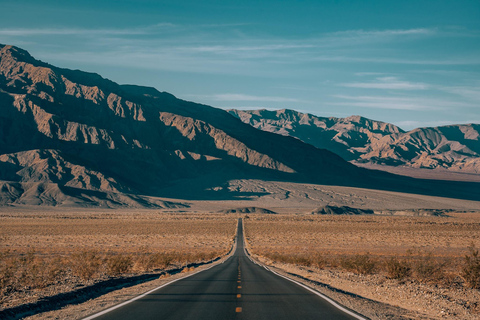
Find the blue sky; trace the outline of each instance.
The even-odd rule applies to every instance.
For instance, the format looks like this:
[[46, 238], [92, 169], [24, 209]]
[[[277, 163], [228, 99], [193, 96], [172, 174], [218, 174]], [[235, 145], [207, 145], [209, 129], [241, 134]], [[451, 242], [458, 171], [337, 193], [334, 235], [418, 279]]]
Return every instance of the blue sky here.
[[0, 0], [0, 43], [17, 45], [27, 50], [36, 58], [58, 66], [94, 72], [119, 83], [146, 85], [171, 93], [180, 98], [223, 108], [255, 109], [259, 108], [276, 109], [289, 108], [322, 116], [341, 117], [359, 115], [396, 124], [405, 129], [456, 123], [480, 123], [480, 0], [392, 1], [387, 0], [369, 1], [270, 1], [156, 1], [144, 0], [134, 1], [44, 0], [40, 1]]

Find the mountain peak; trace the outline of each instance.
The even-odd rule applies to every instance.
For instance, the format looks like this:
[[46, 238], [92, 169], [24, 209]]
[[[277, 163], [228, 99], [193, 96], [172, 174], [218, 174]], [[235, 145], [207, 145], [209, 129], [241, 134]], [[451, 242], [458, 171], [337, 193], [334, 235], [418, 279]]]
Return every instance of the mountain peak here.
[[407, 132], [392, 124], [369, 119], [358, 115], [351, 116], [346, 118], [323, 118], [310, 115], [308, 121], [301, 117], [302, 113], [297, 113], [297, 117], [293, 116], [288, 117], [288, 122], [282, 112], [277, 113], [275, 117], [249, 117], [248, 113], [256, 111], [230, 112], [234, 115], [242, 114], [241, 120], [257, 128], [267, 131], [292, 136], [317, 147], [327, 149], [340, 155], [346, 160], [374, 164], [401, 165], [419, 168], [442, 168], [471, 173], [480, 173], [480, 126], [475, 124], [453, 125], [425, 128], [417, 128]]
[[0, 56], [2, 56], [2, 60], [4, 55], [9, 56], [18, 61], [30, 62], [35, 59], [30, 55], [31, 54], [27, 51], [22, 49], [15, 46], [9, 45], [0, 44]]
[[[94, 73], [59, 68], [36, 60], [23, 50], [12, 46], [1, 46], [0, 60], [0, 181], [7, 180], [15, 184], [15, 196], [8, 196], [9, 201], [20, 203], [22, 197], [27, 195], [32, 182], [57, 185], [56, 191], [77, 195], [80, 189], [95, 193], [94, 199], [113, 199], [123, 192], [161, 196], [168, 191], [167, 186], [176, 181], [204, 177], [202, 181], [216, 181], [247, 177], [295, 180], [300, 179], [325, 181], [335, 179], [335, 175], [344, 176], [344, 182], [350, 178], [348, 172], [357, 172], [360, 176], [364, 171], [348, 163], [329, 151], [317, 149], [296, 139], [275, 135], [257, 130], [237, 120], [223, 110], [178, 99], [169, 93], [161, 92], [154, 88], [131, 85], [119, 85]], [[59, 197], [39, 193], [40, 188], [33, 193], [39, 197]], [[201, 187], [200, 193], [209, 188]], [[0, 191], [0, 203], [4, 201]]]

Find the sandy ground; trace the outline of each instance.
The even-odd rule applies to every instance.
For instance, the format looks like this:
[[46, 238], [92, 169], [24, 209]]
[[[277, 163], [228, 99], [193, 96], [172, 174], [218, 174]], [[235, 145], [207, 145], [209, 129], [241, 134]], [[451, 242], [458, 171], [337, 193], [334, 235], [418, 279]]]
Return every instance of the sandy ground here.
[[[9, 272], [7, 267], [13, 258], [16, 278], [0, 291], [0, 309], [10, 309], [52, 297], [91, 286], [113, 279], [133, 279], [140, 274], [161, 274], [170, 270], [180, 270], [190, 263], [203, 262], [228, 252], [233, 244], [235, 229], [237, 221], [235, 217], [217, 214], [212, 215], [206, 214], [165, 213], [152, 210], [135, 211], [125, 210], [101, 210], [55, 209], [15, 208], [0, 211], [0, 269]], [[83, 251], [97, 253], [101, 260], [119, 256], [130, 256], [134, 262], [128, 272], [117, 275], [110, 275], [107, 270], [108, 262], [104, 262], [96, 268], [92, 278], [84, 279], [76, 275], [74, 269], [78, 268], [76, 254]], [[144, 268], [141, 258], [149, 254], [166, 254], [172, 258], [167, 267], [158, 266], [148, 270]], [[58, 264], [62, 270], [60, 275], [53, 277], [44, 287], [33, 284], [36, 279], [49, 277], [53, 264]], [[142, 285], [122, 290], [120, 295], [131, 290], [136, 293], [156, 283], [162, 283], [162, 279]], [[31, 254], [32, 260], [26, 260]], [[8, 289], [12, 285], [14, 289]]]
[[233, 218], [222, 215], [193, 215], [180, 212], [172, 213], [154, 210], [105, 210], [91, 209], [45, 208], [26, 207], [22, 208], [0, 208], [0, 219], [1, 223], [0, 236], [0, 248], [19, 252], [33, 250], [45, 253], [57, 254], [93, 248], [106, 252], [137, 252], [142, 249], [157, 250], [180, 250], [187, 249], [192, 250], [196, 248], [223, 249], [232, 237], [233, 226], [235, 222]]
[[480, 210], [480, 201], [472, 201], [404, 193], [348, 187], [309, 184], [255, 180], [230, 180], [227, 185], [221, 185], [211, 188], [220, 195], [227, 192], [238, 194], [234, 200], [199, 201], [195, 200], [162, 199], [169, 201], [181, 201], [189, 205], [190, 209], [178, 209], [178, 211], [186, 210], [190, 212], [216, 212], [226, 209], [253, 206], [267, 208], [279, 213], [306, 213], [325, 205], [348, 206], [367, 209], [393, 209], [397, 210], [408, 209], [445, 209], [468, 210]]
[[420, 281], [415, 278], [408, 278], [402, 281], [390, 279], [381, 271], [370, 274], [356, 274], [337, 267], [327, 265], [321, 268], [314, 266], [303, 266], [269, 259], [264, 256], [272, 253], [296, 256], [322, 255], [331, 259], [340, 259], [346, 255], [362, 254], [368, 252], [372, 256], [381, 259], [390, 256], [408, 256], [408, 251], [415, 252], [431, 253], [434, 258], [462, 261], [464, 255], [472, 243], [480, 248], [480, 212], [478, 213], [456, 213], [449, 217], [405, 217], [359, 216], [352, 217], [338, 216], [297, 216], [287, 215], [271, 217], [250, 216], [246, 221], [245, 228], [249, 248], [261, 262], [279, 269], [283, 272], [298, 275], [302, 281], [337, 300], [343, 304], [373, 319], [478, 319], [480, 315], [480, 291], [466, 287], [454, 269], [456, 265], [446, 267], [445, 274], [449, 276], [449, 281]]
[[[121, 209], [112, 210], [71, 208], [0, 207], [0, 249], [21, 254], [34, 250], [46, 256], [67, 255], [76, 250], [93, 248], [108, 253], [134, 253], [140, 250], [149, 250], [155, 252], [175, 250], [186, 254], [206, 250], [227, 250], [232, 244], [234, 227], [237, 217], [246, 215], [218, 213], [222, 210], [243, 207], [256, 207], [269, 209], [281, 215], [251, 214], [247, 226], [247, 235], [254, 251], [283, 249], [305, 252], [314, 248], [333, 255], [366, 252], [376, 256], [403, 255], [407, 250], [432, 251], [438, 257], [461, 257], [473, 241], [480, 248], [480, 213], [480, 202], [346, 187], [251, 180], [235, 180], [214, 189], [220, 193], [226, 189], [239, 195], [235, 200], [203, 201], [195, 200], [181, 200], [189, 208], [157, 209], [153, 210]], [[473, 319], [466, 312], [477, 308], [472, 301], [479, 301], [477, 292], [460, 289], [433, 288], [416, 282], [399, 284], [380, 275], [361, 276], [339, 270], [318, 270], [278, 263], [276, 266], [320, 283], [364, 297], [370, 302], [363, 301], [355, 306], [385, 315], [373, 319], [385, 319], [387, 314], [405, 315], [416, 314], [409, 318], [442, 317]], [[63, 310], [39, 314], [35, 319], [60, 319], [80, 317], [146, 291], [166, 281], [164, 278], [115, 291], [89, 302], [67, 307]], [[309, 214], [312, 210], [325, 205], [348, 206], [373, 210], [453, 209], [449, 217], [331, 216], [321, 217]], [[30, 296], [18, 297], [14, 305], [35, 301], [43, 297], [38, 291], [32, 291]], [[335, 295], [339, 290], [323, 288]]]
[[305, 284], [332, 298], [343, 305], [371, 319], [457, 319], [474, 320], [480, 318], [480, 294], [479, 290], [457, 287], [450, 288], [446, 287], [441, 288], [437, 286], [426, 284], [420, 284], [412, 281], [400, 283], [396, 280], [392, 280], [380, 275], [359, 275], [339, 270], [321, 270], [314, 268], [299, 267], [291, 264], [279, 263], [266, 259], [257, 257], [258, 260], [278, 272]]
[[351, 162], [357, 166], [362, 167], [369, 169], [379, 170], [388, 172], [399, 175], [407, 176], [415, 178], [426, 179], [440, 180], [459, 181], [476, 182], [480, 182], [480, 174], [473, 173], [467, 172], [456, 171], [445, 169], [439, 168], [435, 169], [417, 168], [408, 167], [404, 166], [391, 166], [367, 163], [367, 164], [355, 162]]
[[250, 244], [254, 248], [260, 248], [264, 251], [281, 251], [290, 250], [295, 253], [314, 252], [337, 254], [358, 254], [367, 252], [373, 255], [383, 256], [388, 255], [404, 255], [409, 251], [433, 252], [436, 256], [455, 257], [461, 257], [468, 252], [468, 247], [473, 244], [480, 249], [480, 212], [468, 214], [464, 213], [453, 213], [448, 217], [416, 217], [367, 215], [357, 216], [305, 215], [297, 216], [287, 215], [265, 216], [251, 216], [246, 221], [246, 234]]

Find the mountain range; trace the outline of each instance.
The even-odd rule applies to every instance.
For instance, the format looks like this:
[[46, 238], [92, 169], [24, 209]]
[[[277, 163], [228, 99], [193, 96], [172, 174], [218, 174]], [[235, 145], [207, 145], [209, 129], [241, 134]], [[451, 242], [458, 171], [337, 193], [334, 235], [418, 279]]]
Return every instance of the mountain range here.
[[262, 130], [296, 138], [320, 148], [325, 148], [339, 155], [344, 159], [356, 163], [377, 164], [391, 166], [401, 166], [433, 169], [440, 168], [454, 171], [480, 174], [480, 124], [471, 124], [453, 125], [425, 128], [418, 128], [407, 132], [392, 124], [373, 120], [358, 116], [353, 116], [345, 118], [321, 117], [286, 109], [273, 111], [263, 109], [250, 111], [229, 110], [230, 113], [244, 122]]
[[236, 199], [250, 196], [221, 190], [220, 186], [232, 179], [259, 179], [330, 184], [419, 193], [480, 200], [479, 184], [449, 182], [437, 183], [396, 176], [388, 173], [360, 168], [346, 161], [336, 154], [296, 138], [263, 131], [245, 123], [223, 110], [179, 99], [172, 95], [149, 87], [117, 84], [94, 73], [59, 68], [35, 59], [25, 50], [10, 45], [0, 45], [0, 205], [18, 205], [168, 207], [184, 207], [186, 202], [166, 199]]

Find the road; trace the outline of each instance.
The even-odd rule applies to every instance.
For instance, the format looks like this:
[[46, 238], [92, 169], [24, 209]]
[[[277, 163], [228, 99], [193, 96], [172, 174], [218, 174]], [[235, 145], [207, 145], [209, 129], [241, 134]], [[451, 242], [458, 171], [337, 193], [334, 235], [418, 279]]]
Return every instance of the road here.
[[237, 246], [234, 254], [223, 263], [189, 277], [174, 282], [136, 300], [115, 309], [104, 314], [91, 316], [85, 319], [111, 320], [164, 319], [172, 320], [205, 319], [211, 320], [246, 319], [256, 320], [265, 319], [306, 319], [339, 320], [364, 319], [357, 316], [350, 315], [335, 307], [319, 296], [306, 289], [267, 270], [263, 267], [252, 262], [245, 253], [243, 238], [243, 223], [239, 220], [237, 236]]

